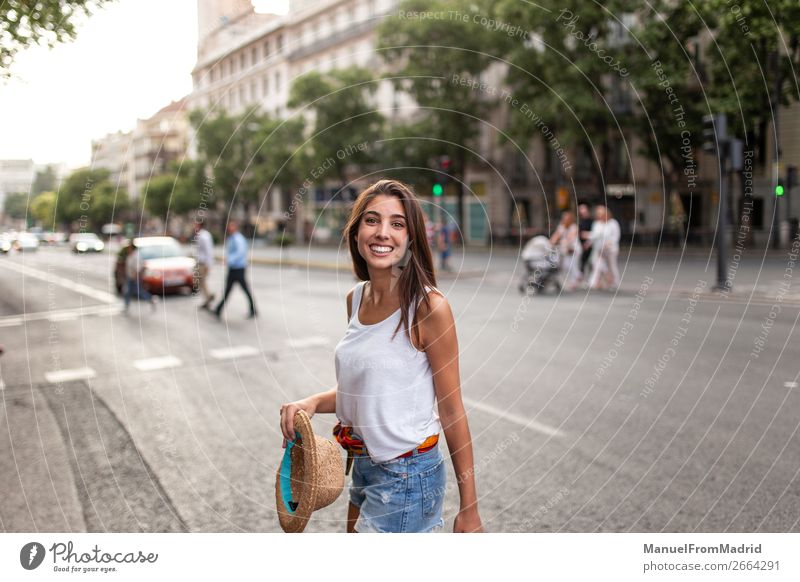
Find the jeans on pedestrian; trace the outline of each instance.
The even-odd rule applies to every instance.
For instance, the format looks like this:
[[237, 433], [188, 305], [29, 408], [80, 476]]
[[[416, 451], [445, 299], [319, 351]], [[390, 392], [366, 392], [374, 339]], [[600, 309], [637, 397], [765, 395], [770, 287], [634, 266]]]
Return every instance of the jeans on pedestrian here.
[[127, 279], [126, 283], [124, 302], [127, 309], [131, 301], [131, 297], [134, 295], [138, 298], [147, 301], [151, 300], [152, 296], [140, 283], [139, 279]]
[[245, 278], [245, 268], [229, 268], [227, 274], [225, 291], [223, 296], [215, 311], [219, 315], [222, 310], [234, 283], [238, 283], [241, 287], [247, 296], [249, 301], [251, 314], [255, 314], [256, 311], [253, 298]]
[[445, 465], [438, 446], [430, 451], [405, 458], [398, 458], [382, 463], [376, 463], [367, 455], [355, 456], [352, 471], [352, 482], [350, 490], [350, 502], [361, 510], [354, 529], [360, 533], [394, 532], [399, 533], [420, 533], [436, 531], [444, 526], [442, 515], [446, 481]]

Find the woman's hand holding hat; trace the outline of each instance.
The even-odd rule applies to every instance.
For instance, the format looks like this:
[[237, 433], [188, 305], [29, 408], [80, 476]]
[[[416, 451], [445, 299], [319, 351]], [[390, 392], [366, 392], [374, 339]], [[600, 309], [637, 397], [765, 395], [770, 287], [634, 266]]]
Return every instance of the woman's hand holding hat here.
[[295, 436], [295, 432], [294, 421], [297, 411], [302, 410], [306, 412], [311, 419], [316, 411], [316, 405], [312, 399], [304, 399], [296, 402], [283, 404], [280, 409], [280, 413], [281, 417], [280, 421], [281, 431], [284, 438], [282, 446], [284, 449], [288, 441], [293, 440]]

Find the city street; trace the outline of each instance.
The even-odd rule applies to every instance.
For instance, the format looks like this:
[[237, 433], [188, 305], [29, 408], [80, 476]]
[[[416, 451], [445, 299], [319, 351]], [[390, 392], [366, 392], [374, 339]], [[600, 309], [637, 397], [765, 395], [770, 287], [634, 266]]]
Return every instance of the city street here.
[[[696, 531], [800, 532], [800, 350], [796, 337], [800, 298], [784, 253], [744, 257], [736, 267], [733, 293], [726, 297], [711, 292], [716, 276], [713, 257], [621, 252], [622, 285], [619, 291], [522, 297], [516, 288], [523, 270], [512, 252], [477, 252], [454, 256], [454, 271], [439, 280], [457, 318], [463, 391], [473, 438], [481, 515], [488, 532]], [[259, 311], [258, 320], [248, 320], [244, 294], [235, 288], [220, 323], [187, 295], [166, 296], [156, 307], [136, 302], [127, 316], [112, 286], [113, 251], [78, 257], [64, 248], [43, 248], [37, 253], [0, 256], [0, 342], [6, 350], [0, 361], [0, 529], [7, 531], [280, 532], [274, 505], [275, 472], [282, 454], [278, 417], [280, 404], [335, 386], [333, 351], [346, 326], [345, 295], [356, 281], [348, 270], [331, 268], [348, 257], [334, 250], [290, 249], [291, 262], [269, 265], [280, 253], [256, 249], [249, 275]], [[346, 492], [332, 505], [315, 513], [306, 531], [344, 531]], [[448, 462], [447, 530], [458, 508], [458, 491]], [[330, 436], [334, 415], [318, 415], [312, 420], [318, 434]], [[210, 275], [216, 293], [220, 292], [225, 269], [218, 263]]]

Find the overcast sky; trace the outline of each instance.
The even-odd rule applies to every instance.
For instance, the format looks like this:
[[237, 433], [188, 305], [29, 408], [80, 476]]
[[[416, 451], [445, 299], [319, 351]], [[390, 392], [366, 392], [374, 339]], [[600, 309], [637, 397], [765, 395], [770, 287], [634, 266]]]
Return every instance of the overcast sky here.
[[[196, 0], [121, 0], [108, 5], [79, 27], [77, 40], [51, 49], [35, 47], [18, 54], [10, 80], [0, 82], [0, 159], [32, 159], [37, 163], [66, 163], [72, 167], [88, 164], [91, 156], [91, 140], [119, 130], [127, 131], [133, 128], [137, 118], [147, 118], [171, 101], [179, 99], [191, 91], [192, 83], [190, 73], [195, 63], [197, 29]], [[256, 3], [258, 11], [285, 12], [287, 1], [269, 1]]]

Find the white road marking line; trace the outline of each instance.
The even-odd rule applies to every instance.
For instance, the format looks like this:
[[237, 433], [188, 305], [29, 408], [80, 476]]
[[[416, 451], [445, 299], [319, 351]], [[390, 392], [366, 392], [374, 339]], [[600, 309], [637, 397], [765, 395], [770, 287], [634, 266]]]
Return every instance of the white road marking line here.
[[74, 312], [68, 312], [64, 313], [53, 313], [48, 319], [49, 321], [54, 322], [66, 321], [70, 321], [78, 319], [78, 313]]
[[19, 272], [26, 276], [39, 279], [49, 283], [53, 283], [73, 291], [95, 299], [104, 303], [117, 303], [119, 300], [112, 294], [92, 287], [82, 283], [77, 283], [69, 279], [25, 265], [7, 261], [1, 261], [0, 266]]
[[169, 368], [178, 367], [182, 365], [182, 361], [178, 358], [174, 356], [165, 356], [161, 357], [158, 357], [142, 359], [137, 360], [133, 362], [134, 367], [141, 371], [150, 371]]
[[321, 346], [327, 345], [329, 341], [326, 337], [320, 336], [309, 336], [311, 337], [291, 339], [286, 342], [289, 347], [297, 349], [302, 348]]
[[9, 327], [19, 325], [27, 321], [48, 320], [53, 322], [73, 320], [79, 317], [94, 315], [101, 316], [110, 316], [120, 313], [123, 308], [119, 305], [107, 305], [103, 304], [90, 306], [41, 312], [31, 312], [22, 314], [18, 316], [8, 316], [0, 317], [0, 327]]
[[464, 398], [463, 401], [469, 407], [482, 411], [518, 425], [524, 428], [532, 430], [550, 436], [564, 437], [566, 434], [558, 429], [506, 411], [481, 402], [475, 401], [471, 399]]
[[57, 383], [88, 379], [96, 377], [95, 371], [91, 368], [85, 367], [87, 368], [69, 369], [64, 369], [45, 373], [45, 379], [50, 383]]
[[209, 353], [213, 358], [222, 360], [227, 359], [231, 359], [243, 357], [247, 357], [259, 354], [260, 350], [252, 346], [243, 345], [241, 346], [234, 346], [226, 348], [222, 348], [209, 350]]
[[784, 383], [784, 387], [787, 388], [796, 388], [799, 386], [798, 382], [793, 381], [789, 381]]

